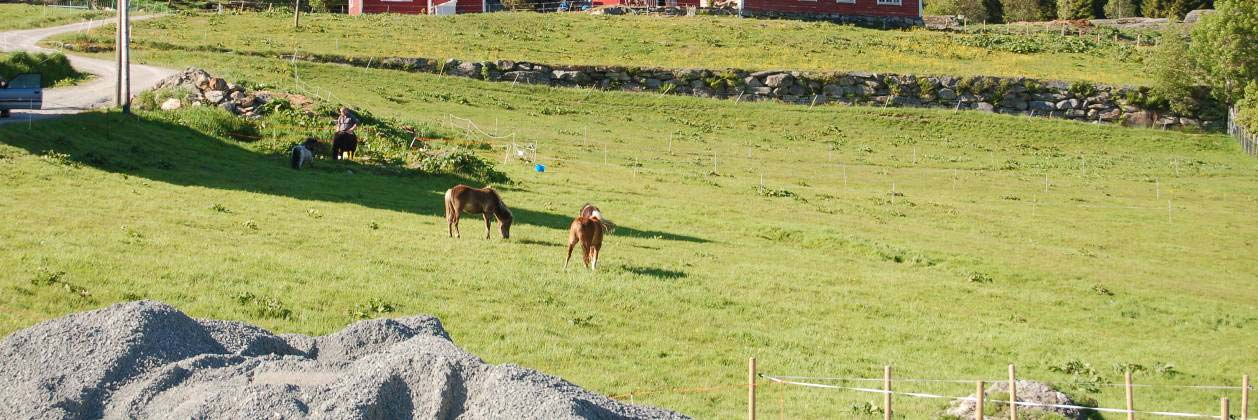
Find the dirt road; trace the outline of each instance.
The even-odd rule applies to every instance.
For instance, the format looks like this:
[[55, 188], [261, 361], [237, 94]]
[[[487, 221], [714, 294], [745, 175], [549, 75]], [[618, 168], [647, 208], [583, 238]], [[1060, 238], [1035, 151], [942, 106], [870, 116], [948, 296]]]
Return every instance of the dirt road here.
[[[16, 110], [12, 112], [12, 118], [0, 119], [0, 124], [22, 122], [81, 112], [97, 108], [110, 106], [114, 103], [116, 64], [112, 61], [67, 54], [70, 61], [77, 70], [95, 75], [93, 79], [75, 86], [48, 89], [44, 91], [43, 109], [34, 111]], [[46, 28], [0, 32], [0, 51], [8, 52], [13, 51], [47, 52], [56, 51], [36, 45], [43, 39], [60, 34], [80, 31], [110, 23], [113, 19], [105, 19]], [[132, 64], [131, 69], [131, 91], [133, 96], [153, 86], [162, 79], [176, 72], [175, 70], [151, 66]], [[132, 17], [132, 22], [157, 16]]]

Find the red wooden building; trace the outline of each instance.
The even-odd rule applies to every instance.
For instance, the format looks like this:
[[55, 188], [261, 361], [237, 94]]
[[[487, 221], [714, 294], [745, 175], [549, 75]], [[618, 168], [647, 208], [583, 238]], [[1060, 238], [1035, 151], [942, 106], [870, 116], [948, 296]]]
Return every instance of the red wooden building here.
[[348, 14], [353, 15], [380, 13], [425, 14], [437, 14], [441, 15], [475, 13], [482, 13], [489, 10], [489, 0], [348, 0]]

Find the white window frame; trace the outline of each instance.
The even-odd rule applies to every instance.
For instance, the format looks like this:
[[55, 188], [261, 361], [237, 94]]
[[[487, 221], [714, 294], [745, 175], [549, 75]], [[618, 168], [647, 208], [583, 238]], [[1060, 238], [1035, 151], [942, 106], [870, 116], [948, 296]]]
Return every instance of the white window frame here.
[[855, 4], [856, 2], [856, 0], [836, 0], [836, 3], [841, 4]]
[[876, 0], [876, 4], [878, 5], [891, 6], [899, 6], [903, 5], [903, 4], [902, 0]]
[[409, 3], [415, 1], [413, 0], [380, 0], [383, 2], [405, 3]]

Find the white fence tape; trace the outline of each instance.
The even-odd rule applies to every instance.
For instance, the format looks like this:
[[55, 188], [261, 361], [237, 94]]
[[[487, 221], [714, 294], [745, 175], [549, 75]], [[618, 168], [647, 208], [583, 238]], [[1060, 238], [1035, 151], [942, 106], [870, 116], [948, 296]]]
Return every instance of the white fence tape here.
[[[829, 381], [852, 382], [883, 382], [883, 378], [828, 377], [816, 376], [797, 376], [773, 375], [773, 378], [794, 380]], [[1187, 385], [1165, 384], [1132, 384], [1131, 387], [1142, 388], [1170, 388], [1216, 390], [1241, 390], [1242, 386], [1210, 385]], [[931, 379], [906, 378], [902, 379], [896, 378], [895, 382], [926, 383], [946, 383], [973, 384], [981, 379], [963, 380]], [[1036, 381], [1048, 384], [1057, 385], [1090, 385], [1106, 387], [1124, 387], [1127, 385], [1120, 383], [1100, 383], [1068, 382]], [[1007, 379], [982, 379], [986, 383], [998, 383], [1007, 382]]]
[[[870, 388], [854, 387], [793, 381], [780, 377], [765, 375], [759, 375], [769, 380], [781, 384], [816, 388], [845, 390], [870, 393], [898, 395], [921, 398], [942, 399], [961, 401], [975, 401], [976, 397], [958, 397], [936, 394], [894, 391]], [[1073, 405], [1040, 403], [1021, 401], [1017, 401], [1012, 404], [1019, 406], [1087, 410], [1114, 413], [1132, 413], [1171, 417], [1190, 418], [1212, 418], [1219, 419], [1222, 417], [1195, 413], [1132, 410], [1108, 408], [1090, 407]], [[988, 403], [1002, 405], [1009, 405], [1010, 401], [984, 399]], [[942, 380], [933, 380], [937, 382], [953, 382]], [[956, 381], [972, 383], [978, 381]], [[994, 383], [1004, 382], [1006, 381], [990, 381]]]

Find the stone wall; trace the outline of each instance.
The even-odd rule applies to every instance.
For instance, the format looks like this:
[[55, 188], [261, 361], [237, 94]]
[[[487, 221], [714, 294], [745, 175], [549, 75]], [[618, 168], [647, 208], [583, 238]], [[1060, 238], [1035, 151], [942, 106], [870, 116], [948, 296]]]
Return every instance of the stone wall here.
[[1161, 128], [1199, 127], [1221, 129], [1223, 121], [1204, 121], [1192, 115], [1180, 115], [1141, 107], [1148, 89], [1020, 78], [978, 76], [971, 77], [923, 76], [877, 73], [810, 73], [778, 70], [764, 71], [688, 69], [649, 69], [613, 66], [559, 66], [513, 61], [462, 61], [455, 59], [441, 61], [422, 58], [349, 58], [337, 56], [297, 55], [296, 59], [417, 72], [427, 72], [499, 82], [671, 94], [745, 101], [776, 101], [813, 106], [832, 104], [892, 107], [924, 107], [987, 112]]
[[769, 10], [743, 10], [740, 16], [747, 17], [774, 19], [786, 19], [812, 21], [823, 21], [841, 24], [849, 24], [863, 27], [880, 29], [907, 28], [924, 26], [924, 20], [920, 17], [890, 16], [871, 16], [836, 13], [814, 12], [788, 12]]

